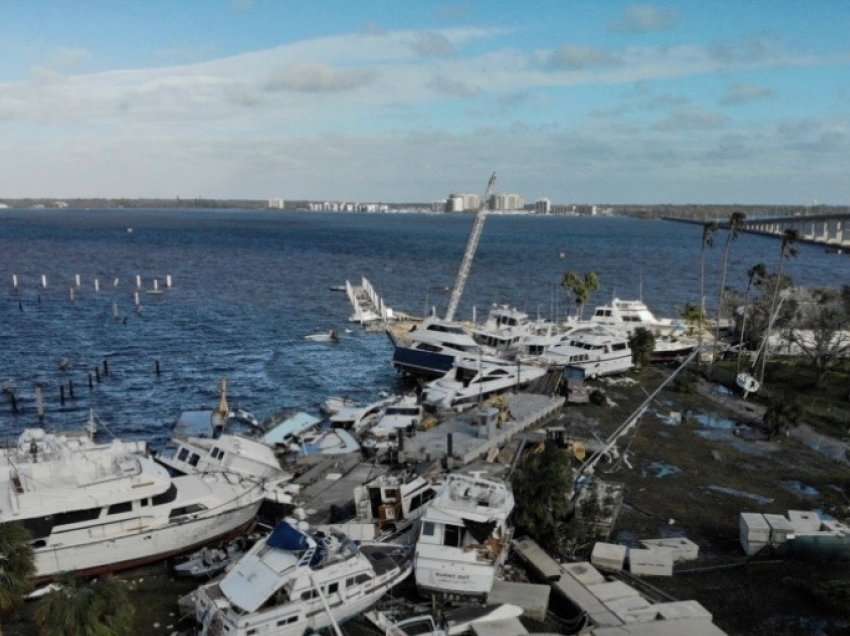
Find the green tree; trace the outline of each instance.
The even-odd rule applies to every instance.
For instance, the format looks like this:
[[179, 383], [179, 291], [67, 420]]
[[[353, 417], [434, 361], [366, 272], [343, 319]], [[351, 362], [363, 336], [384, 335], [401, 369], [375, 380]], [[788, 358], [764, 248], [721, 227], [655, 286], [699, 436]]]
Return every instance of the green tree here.
[[573, 293], [579, 320], [581, 320], [584, 306], [589, 300], [592, 295], [599, 287], [599, 278], [595, 272], [590, 272], [582, 276], [574, 272], [569, 272], [563, 275], [562, 286]]
[[720, 327], [724, 302], [729, 254], [730, 254], [732, 242], [736, 240], [747, 216], [742, 212], [736, 211], [731, 214], [728, 223], [728, 230], [721, 261], [721, 272], [717, 311], [714, 338], [714, 352], [713, 359], [716, 359], [719, 350], [720, 334]]
[[33, 553], [31, 546], [31, 535], [25, 527], [18, 523], [5, 523], [0, 526], [0, 615], [7, 614], [17, 608], [32, 588], [32, 578], [35, 573], [35, 569]]
[[794, 399], [785, 397], [771, 400], [765, 413], [762, 421], [767, 431], [768, 435], [772, 438], [776, 437], [789, 429], [798, 425], [802, 411], [799, 405]]
[[574, 482], [570, 457], [566, 451], [551, 443], [546, 443], [541, 452], [529, 452], [517, 467], [512, 479], [512, 487], [516, 502], [515, 515], [515, 524], [546, 549], [556, 553], [560, 551], [561, 528], [573, 512], [568, 496]]
[[833, 290], [815, 290], [813, 293], [814, 301], [808, 309], [806, 319], [789, 330], [790, 338], [809, 361], [815, 374], [814, 387], [819, 386], [827, 372], [845, 360], [850, 350], [850, 338], [847, 331], [850, 321], [840, 297]]
[[134, 609], [128, 598], [125, 586], [111, 577], [87, 583], [69, 575], [60, 581], [61, 589], [52, 592], [42, 599], [35, 611], [35, 619], [41, 634], [45, 636], [123, 636], [133, 633]]
[[776, 280], [774, 285], [768, 318], [765, 346], [762, 352], [762, 360], [759, 381], [762, 385], [769, 355], [769, 348], [768, 343], [776, 317], [780, 291], [782, 285], [784, 264], [786, 259], [790, 259], [797, 255], [797, 250], [795, 244], [799, 237], [797, 229], [786, 229], [783, 234], [780, 246], [779, 262]]
[[748, 317], [750, 312], [750, 296], [752, 291], [753, 285], [767, 278], [768, 274], [766, 265], [762, 263], [758, 263], [750, 268], [747, 273], [747, 286], [745, 292], [743, 306], [743, 313], [741, 321], [739, 343], [739, 349], [736, 366], [736, 370], [740, 371], [744, 343]]
[[695, 331], [700, 330], [704, 320], [704, 314], [698, 305], [687, 303], [684, 308], [681, 315], [682, 317], [688, 325], [688, 330], [691, 334]]
[[655, 348], [655, 335], [649, 330], [643, 327], [638, 327], [634, 331], [629, 339], [629, 345], [631, 349], [633, 363], [642, 368], [648, 365]]

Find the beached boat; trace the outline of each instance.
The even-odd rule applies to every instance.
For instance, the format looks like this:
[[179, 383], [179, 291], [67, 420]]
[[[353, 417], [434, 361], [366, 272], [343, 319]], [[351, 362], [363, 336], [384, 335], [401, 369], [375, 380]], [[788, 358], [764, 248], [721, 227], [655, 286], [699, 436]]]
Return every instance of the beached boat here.
[[482, 353], [481, 347], [462, 324], [443, 320], [435, 317], [430, 317], [401, 336], [388, 329], [387, 333], [394, 347], [392, 365], [400, 371], [418, 377], [439, 377], [451, 369], [456, 358], [463, 355], [477, 355]]
[[436, 496], [428, 505], [420, 521], [420, 530], [416, 545], [415, 566], [415, 578], [418, 589], [434, 594], [484, 597], [491, 591], [497, 571], [506, 558], [512, 533], [507, 521], [514, 507], [514, 495], [504, 482], [484, 478], [479, 472], [468, 475], [455, 473], [449, 475]]
[[222, 548], [203, 548], [197, 552], [192, 554], [184, 561], [175, 565], [173, 571], [176, 576], [189, 577], [203, 579], [208, 579], [221, 573], [232, 563], [238, 560], [245, 552], [238, 543], [234, 542]]
[[450, 408], [472, 404], [489, 396], [523, 386], [544, 376], [547, 371], [543, 367], [526, 364], [495, 364], [467, 358], [459, 358], [452, 369], [442, 377], [427, 384], [424, 391], [423, 400], [426, 405], [438, 408]]
[[578, 331], [572, 334], [569, 341], [550, 348], [541, 356], [541, 360], [552, 365], [567, 366], [581, 369], [587, 378], [591, 378], [627, 372], [633, 367], [632, 354], [627, 337], [612, 330], [599, 329], [584, 331]]
[[640, 300], [623, 300], [614, 297], [610, 304], [597, 306], [589, 320], [593, 325], [625, 330], [630, 335], [636, 328], [643, 327], [658, 335], [668, 335], [674, 332], [685, 332], [688, 327], [684, 320], [663, 318], [656, 317], [646, 304]]
[[339, 533], [323, 533], [295, 526], [285, 522], [277, 526], [269, 536], [259, 542], [221, 579], [203, 586], [180, 601], [182, 606], [191, 609], [203, 636], [226, 634], [230, 636], [250, 636], [254, 634], [273, 636], [297, 636], [342, 623], [364, 612], [409, 575], [412, 568], [409, 549], [389, 544], [357, 544]]
[[252, 523], [263, 499], [263, 487], [255, 480], [211, 473], [172, 478], [164, 468], [145, 455], [144, 443], [116, 441], [108, 444], [97, 444], [87, 436], [67, 436], [46, 433], [43, 429], [25, 429], [14, 448], [0, 450], [0, 523], [20, 521], [31, 533], [37, 578], [53, 577], [64, 572], [90, 575], [130, 568], [192, 550], [236, 532]]
[[386, 406], [376, 424], [367, 430], [363, 442], [363, 447], [378, 451], [396, 447], [398, 434], [413, 434], [421, 421], [423, 410], [415, 395], [404, 396], [400, 401]]

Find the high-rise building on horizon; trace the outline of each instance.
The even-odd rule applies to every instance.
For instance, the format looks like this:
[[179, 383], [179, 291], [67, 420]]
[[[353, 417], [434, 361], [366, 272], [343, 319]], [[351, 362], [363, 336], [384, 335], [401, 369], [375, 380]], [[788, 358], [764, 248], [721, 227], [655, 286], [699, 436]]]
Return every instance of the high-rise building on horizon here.
[[513, 193], [496, 193], [491, 196], [490, 203], [491, 210], [522, 210], [526, 202], [521, 195]]

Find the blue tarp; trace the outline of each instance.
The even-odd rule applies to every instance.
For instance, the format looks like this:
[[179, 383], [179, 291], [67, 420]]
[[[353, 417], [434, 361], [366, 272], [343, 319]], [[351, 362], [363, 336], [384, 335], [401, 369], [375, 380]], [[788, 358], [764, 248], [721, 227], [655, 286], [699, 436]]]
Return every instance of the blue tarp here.
[[320, 419], [306, 413], [300, 412], [285, 420], [265, 433], [262, 438], [263, 442], [270, 445], [283, 444], [287, 443], [292, 436], [300, 434], [312, 427], [320, 423]]
[[277, 549], [298, 552], [305, 550], [309, 547], [308, 539], [304, 533], [286, 522], [283, 522], [276, 526], [269, 537], [266, 542], [267, 546]]

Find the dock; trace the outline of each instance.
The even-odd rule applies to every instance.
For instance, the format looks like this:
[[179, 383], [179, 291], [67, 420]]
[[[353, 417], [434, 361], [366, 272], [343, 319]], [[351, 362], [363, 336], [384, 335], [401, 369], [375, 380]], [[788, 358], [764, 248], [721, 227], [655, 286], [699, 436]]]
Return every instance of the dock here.
[[410, 318], [406, 314], [395, 311], [386, 305], [383, 299], [376, 291], [368, 279], [361, 277], [360, 285], [353, 285], [347, 279], [345, 285], [346, 294], [352, 306], [353, 312], [348, 321], [366, 325], [372, 323], [383, 323]]
[[[399, 454], [400, 461], [416, 463], [433, 461], [451, 455], [451, 461], [463, 466], [467, 465], [508, 443], [516, 435], [532, 427], [540, 426], [558, 414], [566, 398], [526, 393], [506, 394], [505, 399], [511, 418], [496, 427], [482, 426], [474, 414], [470, 413], [452, 416], [442, 423], [430, 430], [417, 433], [412, 439], [405, 439]], [[449, 454], [449, 443], [452, 447]]]

